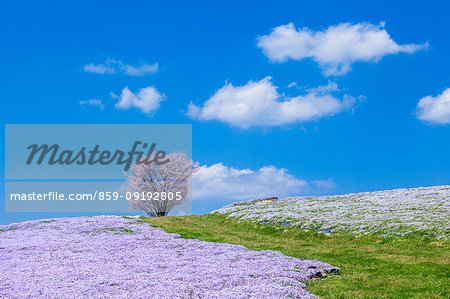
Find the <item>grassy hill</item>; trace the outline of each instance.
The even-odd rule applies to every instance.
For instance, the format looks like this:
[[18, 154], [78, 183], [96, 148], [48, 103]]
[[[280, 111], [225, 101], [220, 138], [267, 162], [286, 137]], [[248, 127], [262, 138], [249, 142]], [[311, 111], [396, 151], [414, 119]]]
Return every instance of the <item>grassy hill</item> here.
[[252, 250], [276, 250], [293, 257], [319, 260], [339, 267], [342, 272], [338, 275], [331, 275], [326, 279], [307, 282], [307, 291], [324, 298], [449, 298], [450, 256], [450, 247], [448, 241], [434, 238], [426, 238], [416, 235], [402, 236], [390, 238], [381, 238], [371, 235], [356, 236], [349, 234], [326, 234], [289, 227], [263, 225], [253, 221], [246, 220], [240, 221], [217, 213], [209, 215], [150, 218], [145, 218], [146, 221], [169, 232], [180, 234], [182, 238], [193, 238], [213, 242], [240, 244]]
[[318, 197], [292, 197], [276, 201], [268, 200], [255, 200], [235, 203], [203, 216], [191, 216], [155, 218], [145, 220], [168, 231], [178, 233], [185, 238], [194, 238], [207, 241], [240, 244], [255, 250], [278, 250], [287, 255], [299, 258], [316, 259], [336, 266], [342, 269], [341, 274], [332, 276], [325, 280], [315, 280], [308, 282], [307, 290], [314, 294], [327, 298], [448, 298], [450, 289], [449, 276], [450, 249], [449, 245], [450, 185], [423, 188], [403, 189]]

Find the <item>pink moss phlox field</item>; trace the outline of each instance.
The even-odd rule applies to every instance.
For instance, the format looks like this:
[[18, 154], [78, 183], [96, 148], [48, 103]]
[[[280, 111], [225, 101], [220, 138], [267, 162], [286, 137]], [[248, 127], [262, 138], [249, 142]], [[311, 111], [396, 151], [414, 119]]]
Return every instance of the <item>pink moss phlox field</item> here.
[[318, 261], [302, 260], [271, 251], [253, 251], [239, 245], [213, 243], [181, 238], [176, 234], [171, 234], [137, 220], [114, 216], [49, 219], [24, 222], [4, 226], [0, 226], [0, 298], [181, 298], [314, 298], [315, 296], [306, 291], [304, 283], [316, 275], [319, 271], [336, 272], [340, 269]]
[[382, 237], [393, 237], [413, 235], [418, 233], [429, 237], [448, 240], [450, 229], [450, 186], [427, 187], [369, 192], [330, 196], [321, 196], [317, 197], [311, 196], [290, 197], [271, 203], [255, 200], [235, 203], [212, 212], [226, 215], [231, 218], [242, 220], [250, 220], [265, 224], [274, 224], [330, 233], [345, 233], [355, 235], [376, 235]]

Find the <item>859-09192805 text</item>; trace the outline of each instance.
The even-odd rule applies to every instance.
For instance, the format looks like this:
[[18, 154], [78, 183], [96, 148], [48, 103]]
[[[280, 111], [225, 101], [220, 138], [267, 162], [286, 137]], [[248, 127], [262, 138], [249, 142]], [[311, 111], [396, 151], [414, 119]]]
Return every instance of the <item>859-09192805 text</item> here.
[[174, 192], [127, 192], [123, 194], [115, 192], [96, 191], [92, 193], [71, 193], [67, 194], [59, 192], [55, 192], [39, 193], [35, 192], [27, 193], [14, 193], [10, 194], [10, 200], [13, 201], [73, 201], [93, 201], [97, 200], [102, 201], [107, 201], [123, 199], [130, 201], [135, 200], [148, 201], [152, 200], [157, 201], [166, 201], [164, 200], [173, 201], [171, 200], [179, 201], [182, 199], [182, 195], [180, 191]]

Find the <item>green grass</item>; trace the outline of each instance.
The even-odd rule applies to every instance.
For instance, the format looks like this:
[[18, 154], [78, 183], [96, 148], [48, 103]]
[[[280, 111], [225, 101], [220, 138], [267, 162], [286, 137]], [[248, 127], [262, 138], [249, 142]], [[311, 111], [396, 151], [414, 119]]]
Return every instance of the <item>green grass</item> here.
[[272, 226], [265, 226], [250, 222], [239, 222], [217, 214], [213, 215], [148, 218], [144, 220], [171, 233], [178, 233], [184, 238], [193, 238], [213, 242], [240, 244], [252, 250], [276, 250], [290, 256], [309, 259], [316, 259], [341, 268], [341, 275], [331, 275], [325, 279], [308, 282], [308, 291], [324, 298], [449, 298], [449, 275], [450, 247], [448, 242], [422, 238], [418, 236], [406, 238], [382, 239], [368, 236], [358, 237], [347, 235], [329, 235], [312, 232], [307, 232], [292, 228], [280, 228]]

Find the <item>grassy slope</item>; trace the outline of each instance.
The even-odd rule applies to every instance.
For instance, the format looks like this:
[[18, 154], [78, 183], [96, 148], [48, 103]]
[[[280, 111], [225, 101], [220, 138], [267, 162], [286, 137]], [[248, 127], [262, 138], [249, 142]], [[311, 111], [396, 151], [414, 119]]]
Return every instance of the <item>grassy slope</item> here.
[[450, 248], [449, 244], [443, 241], [427, 240], [419, 237], [411, 238], [399, 238], [388, 240], [380, 240], [372, 237], [332, 236], [290, 228], [280, 228], [247, 222], [240, 222], [218, 215], [193, 216], [146, 218], [146, 221], [171, 233], [178, 233], [184, 238], [193, 238], [207, 241], [238, 244], [243, 245], [250, 249], [259, 250], [267, 249], [280, 251], [284, 254], [300, 258], [315, 259], [340, 267], [342, 271], [340, 275], [332, 275], [325, 279], [309, 283], [308, 290], [312, 293], [325, 298], [408, 298], [412, 297], [421, 298], [447, 298], [449, 294], [449, 276]]

